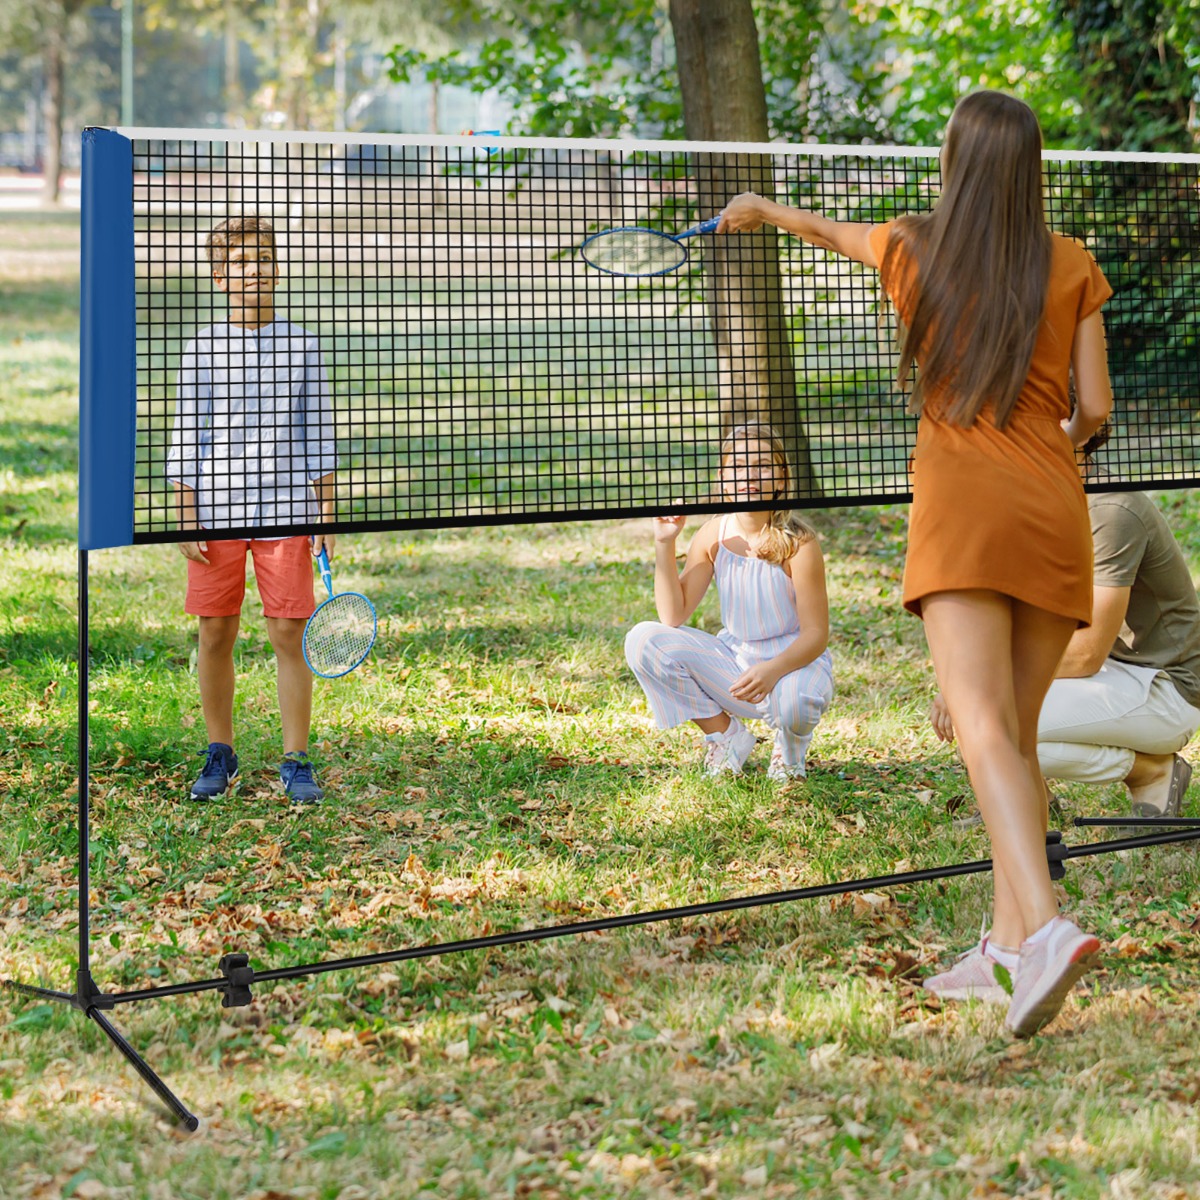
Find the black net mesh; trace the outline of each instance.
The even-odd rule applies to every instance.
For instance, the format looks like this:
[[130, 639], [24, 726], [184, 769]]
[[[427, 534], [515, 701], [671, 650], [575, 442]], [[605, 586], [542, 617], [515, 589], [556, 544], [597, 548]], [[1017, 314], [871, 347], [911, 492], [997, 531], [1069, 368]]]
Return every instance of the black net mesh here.
[[[794, 467], [790, 499], [807, 506], [905, 500], [915, 424], [893, 384], [894, 322], [874, 272], [776, 233], [690, 239], [688, 263], [670, 274], [632, 280], [589, 269], [577, 249], [589, 235], [613, 226], [643, 225], [677, 235], [716, 213], [736, 193], [750, 189], [833, 216], [875, 223], [930, 206], [939, 186], [936, 154], [839, 150], [742, 154], [658, 147], [459, 143], [374, 145], [232, 140], [134, 140], [137, 270], [138, 431], [135, 542], [180, 540], [174, 483], [197, 504], [182, 514], [214, 532], [280, 534], [311, 530], [321, 514], [316, 481], [325, 480], [333, 528], [354, 530], [640, 514], [680, 508], [710, 509], [719, 439], [736, 423], [766, 420], [782, 434]], [[1105, 309], [1115, 394], [1114, 437], [1098, 457], [1094, 488], [1196, 484], [1200, 474], [1193, 428], [1200, 402], [1200, 160], [1048, 160], [1047, 193], [1051, 226], [1086, 243], [1116, 291]], [[216, 247], [217, 282], [205, 239], [227, 219], [259, 221], [258, 231]]]

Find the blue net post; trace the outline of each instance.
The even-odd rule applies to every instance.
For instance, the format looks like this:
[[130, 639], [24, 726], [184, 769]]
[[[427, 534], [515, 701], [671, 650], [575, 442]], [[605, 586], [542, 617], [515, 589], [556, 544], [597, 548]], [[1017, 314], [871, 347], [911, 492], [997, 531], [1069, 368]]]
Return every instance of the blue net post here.
[[126, 137], [105, 129], [89, 128], [83, 131], [81, 221], [79, 533], [81, 551], [131, 544], [133, 538], [136, 410], [136, 303], [135, 292], [132, 143]]

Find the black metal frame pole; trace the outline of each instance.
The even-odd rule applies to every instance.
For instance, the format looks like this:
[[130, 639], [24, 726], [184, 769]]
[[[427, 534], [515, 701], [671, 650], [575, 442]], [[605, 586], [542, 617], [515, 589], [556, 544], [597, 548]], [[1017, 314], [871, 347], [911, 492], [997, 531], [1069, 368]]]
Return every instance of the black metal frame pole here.
[[78, 782], [77, 806], [78, 860], [78, 922], [77, 995], [81, 1009], [86, 1010], [84, 1001], [96, 992], [90, 969], [90, 735], [89, 710], [90, 674], [89, 601], [89, 552], [81, 547], [78, 551], [78, 691], [77, 706]]
[[[530, 929], [441, 943], [431, 943], [399, 950], [260, 971], [244, 967], [236, 983], [229, 972], [222, 977], [132, 991], [109, 993], [105, 1002], [115, 1005], [213, 991], [229, 992], [234, 988], [305, 977], [342, 970], [382, 965], [475, 950], [482, 950], [628, 927], [882, 888], [900, 886], [991, 871], [993, 861], [988, 859], [909, 872], [836, 882], [773, 893], [753, 895], [647, 912], [627, 914], [562, 925]], [[1047, 850], [1053, 866], [1069, 859], [1185, 841], [1200, 840], [1200, 828], [1068, 847], [1056, 841], [1056, 830], [1049, 835]]]
[[104, 1014], [99, 1006], [93, 1006], [87, 1009], [86, 1014], [105, 1034], [129, 1063], [165, 1105], [179, 1124], [192, 1133], [199, 1127], [199, 1119], [179, 1099]]
[[78, 608], [78, 747], [79, 763], [78, 786], [78, 958], [75, 1006], [98, 1026], [160, 1099], [179, 1123], [191, 1132], [198, 1128], [199, 1121], [105, 1016], [102, 1010], [113, 1007], [112, 1000], [97, 988], [90, 969], [90, 726], [89, 718], [90, 656], [89, 572], [88, 550], [78, 550], [79, 595]]
[[1134, 817], [1078, 817], [1074, 819], [1075, 827], [1160, 828], [1200, 828], [1200, 818]]
[[12, 980], [5, 980], [3, 986], [7, 989], [31, 997], [52, 1000], [74, 1006], [76, 1002], [76, 994], [72, 992], [65, 992], [48, 988], [25, 984]]
[[78, 785], [77, 813], [78, 949], [75, 992], [71, 993], [9, 981], [4, 982], [5, 987], [20, 994], [67, 1004], [79, 1010], [97, 1025], [158, 1096], [181, 1125], [192, 1132], [199, 1126], [199, 1119], [190, 1112], [102, 1012], [115, 1006], [112, 998], [97, 989], [90, 967], [90, 796], [89, 725], [90, 657], [89, 634], [89, 572], [88, 551], [80, 548], [78, 552], [78, 705], [77, 709]]

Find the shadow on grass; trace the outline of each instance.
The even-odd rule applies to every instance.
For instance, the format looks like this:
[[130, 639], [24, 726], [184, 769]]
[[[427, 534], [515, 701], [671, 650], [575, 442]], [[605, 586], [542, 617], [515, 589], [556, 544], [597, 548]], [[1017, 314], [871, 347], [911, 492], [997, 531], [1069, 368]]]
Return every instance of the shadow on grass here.
[[[0, 421], [0, 460], [18, 481], [17, 489], [0, 498], [0, 538], [9, 537], [28, 545], [38, 545], [75, 541], [76, 527], [71, 512], [75, 495], [77, 466], [77, 428], [72, 424], [10, 419]], [[35, 402], [40, 390], [49, 396], [62, 390], [51, 385], [41, 389], [28, 383], [21, 385]]]
[[[854, 759], [815, 766], [807, 783], [779, 790], [758, 769], [739, 779], [708, 780], [694, 770], [654, 769], [623, 737], [598, 738], [581, 752], [542, 745], [524, 733], [452, 736], [433, 728], [357, 743], [348, 739], [317, 753], [329, 799], [303, 811], [288, 805], [253, 745], [243, 747], [243, 779], [236, 793], [209, 804], [188, 804], [184, 789], [197, 764], [179, 748], [179, 727], [162, 719], [131, 727], [99, 721], [93, 807], [94, 928], [106, 961], [109, 940], [119, 954], [97, 967], [109, 985], [130, 987], [212, 976], [219, 949], [247, 950], [259, 968], [311, 963], [504, 931], [537, 928], [888, 875], [903, 855], [918, 869], [981, 857], [974, 849], [959, 855], [937, 838], [928, 812], [901, 823], [876, 798], [906, 784], [897, 767]], [[45, 807], [36, 828], [23, 831], [24, 854], [72, 856], [72, 806], [65, 800]], [[174, 942], [164, 928], [220, 931], [216, 941]], [[114, 757], [117, 742], [127, 751], [141, 744], [147, 751]], [[866, 812], [865, 828], [852, 820]]]
[[[934, 808], [878, 811], [860, 826], [853, 792], [861, 791], [868, 768], [858, 763], [852, 780], [818, 773], [807, 783], [779, 790], [757, 769], [741, 779], [711, 781], [692, 770], [666, 778], [628, 762], [617, 743], [606, 754], [563, 752], [533, 744], [523, 735], [454, 738], [428, 729], [415, 732], [364, 745], [335, 744], [313, 750], [330, 800], [305, 813], [302, 827], [275, 824], [293, 817], [275, 781], [275, 753], [252, 739], [239, 746], [243, 770], [237, 794], [210, 805], [177, 807], [196, 768], [181, 740], [180, 729], [165, 722], [132, 731], [102, 722], [97, 734], [95, 787], [105, 794], [101, 812], [115, 846], [129, 835], [122, 830], [159, 831], [153, 844], [169, 855], [167, 888], [206, 878], [254, 849], [268, 827], [308, 873], [318, 876], [352, 866], [365, 877], [396, 870], [413, 853], [428, 871], [470, 875], [498, 860], [559, 881], [642, 873], [654, 878], [664, 863], [688, 864], [705, 896], [726, 872], [759, 861], [787, 871], [803, 863], [805, 883], [887, 874], [902, 855], [918, 868], [938, 865], [947, 828]], [[176, 855], [180, 845], [197, 836], [209, 848]]]
[[78, 426], [62, 422], [6, 420], [0, 422], [0, 457], [14, 475], [36, 478], [61, 472], [74, 474], [78, 465]]
[[[177, 634], [164, 636], [158, 631], [152, 633], [130, 621], [116, 625], [106, 622], [101, 626], [93, 625], [89, 632], [90, 667], [93, 681], [102, 682], [106, 673], [116, 672], [131, 665], [141, 667], [158, 665], [166, 669], [177, 669], [189, 665], [195, 638], [194, 630], [180, 629]], [[75, 663], [78, 657], [78, 629], [74, 616], [58, 611], [51, 620], [42, 612], [35, 626], [19, 624], [8, 632], [0, 649], [0, 659], [11, 666], [41, 670], [48, 661]], [[10, 618], [20, 615], [10, 610]]]
[[[6, 328], [22, 336], [49, 332], [62, 333], [78, 328], [79, 288], [77, 279], [58, 276], [51, 279], [17, 280], [6, 279], [0, 286], [0, 320]], [[7, 224], [13, 219], [7, 213], [3, 221]]]
[[[549, 605], [543, 612], [545, 619], [530, 625], [476, 623], [448, 628], [436, 627], [392, 632], [387, 625], [389, 615], [403, 620], [405, 614], [379, 609], [382, 627], [371, 657], [376, 669], [385, 672], [391, 667], [433, 666], [450, 654], [483, 665], [523, 651], [559, 655], [582, 637], [601, 636], [617, 641], [624, 634], [598, 625], [583, 625], [562, 605]], [[131, 613], [126, 620], [94, 619], [89, 634], [93, 678], [131, 665], [158, 664], [169, 671], [189, 666], [195, 651], [197, 620], [180, 614], [177, 625], [166, 634], [159, 628], [149, 630]], [[74, 618], [65, 613], [55, 619], [40, 618], [37, 628], [17, 628], [6, 636], [0, 657], [11, 664], [39, 662], [46, 657], [73, 660], [77, 657], [78, 636]], [[235, 655], [238, 675], [274, 655], [259, 614], [248, 611]]]
[[48, 622], [44, 618], [34, 628], [24, 626], [7, 631], [0, 649], [0, 658], [7, 666], [19, 668], [23, 674], [28, 669], [41, 670], [49, 659], [58, 662], [76, 660], [78, 648], [78, 637], [75, 623], [64, 615], [61, 619]]

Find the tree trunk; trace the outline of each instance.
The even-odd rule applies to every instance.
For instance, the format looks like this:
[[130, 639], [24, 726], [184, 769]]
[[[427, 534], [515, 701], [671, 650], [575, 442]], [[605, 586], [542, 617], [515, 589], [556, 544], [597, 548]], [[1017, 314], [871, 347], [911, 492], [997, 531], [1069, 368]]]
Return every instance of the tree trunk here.
[[225, 0], [223, 37], [224, 43], [224, 83], [225, 121], [227, 128], [238, 128], [244, 124], [244, 99], [241, 86], [239, 16], [236, 6], [236, 0]]
[[347, 47], [342, 18], [338, 16], [336, 20], [333, 45], [334, 51], [334, 131], [344, 132], [346, 128], [345, 119], [347, 100], [346, 70], [347, 64]]
[[293, 127], [300, 129], [312, 128], [314, 94], [310, 86], [314, 70], [314, 64], [318, 59], [318, 48], [322, 13], [320, 0], [308, 0], [304, 33], [304, 40], [297, 68], [303, 67], [298, 70], [297, 87], [303, 98], [302, 102], [303, 124]]
[[60, 198], [61, 166], [61, 153], [63, 134], [63, 111], [64, 69], [66, 33], [63, 22], [51, 19], [47, 24], [43, 55], [45, 78], [44, 109], [45, 150], [44, 159], [44, 181], [42, 199], [44, 204], [57, 204]]
[[[798, 409], [794, 356], [786, 318], [776, 230], [770, 228], [751, 235], [705, 240], [705, 266], [717, 353], [722, 435], [746, 421], [764, 421], [774, 426], [786, 444], [793, 471], [793, 493], [798, 498], [820, 495]], [[756, 27], [750, 0], [669, 0], [682, 93], [685, 129], [689, 141], [769, 141], [766, 101]], [[749, 189], [771, 198], [775, 194], [772, 156], [698, 153], [693, 156], [701, 217], [716, 215], [732, 196]]]

